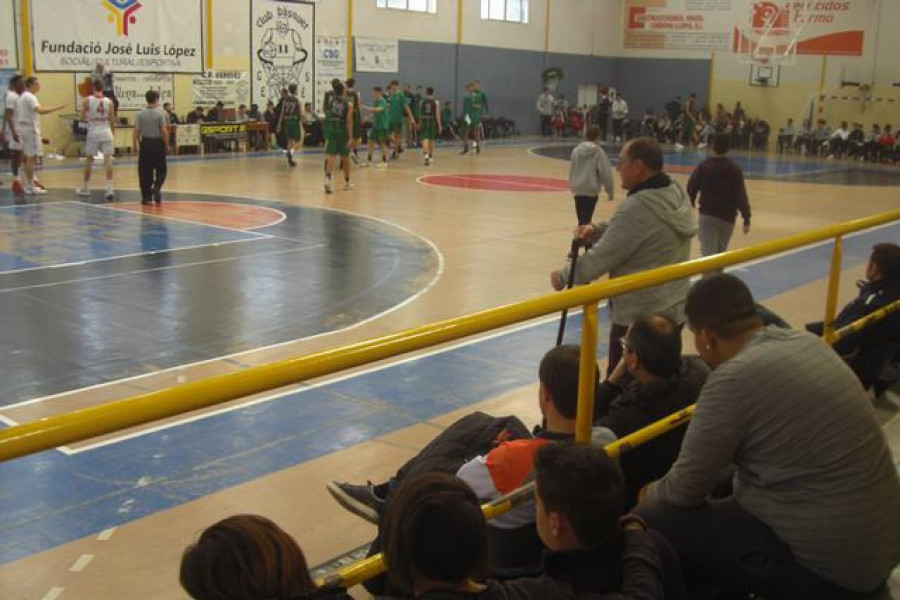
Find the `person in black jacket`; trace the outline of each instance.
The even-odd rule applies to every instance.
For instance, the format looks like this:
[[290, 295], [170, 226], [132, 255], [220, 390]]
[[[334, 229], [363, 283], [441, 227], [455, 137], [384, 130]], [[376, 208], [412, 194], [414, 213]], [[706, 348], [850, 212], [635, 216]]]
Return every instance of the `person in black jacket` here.
[[639, 556], [659, 574], [663, 588], [656, 593], [668, 600], [679, 600], [687, 597], [678, 557], [674, 550], [660, 533], [647, 530], [646, 524], [636, 515], [623, 513], [625, 498], [625, 482], [620, 468], [601, 446], [593, 444], [556, 444], [540, 448], [535, 455], [536, 483], [536, 520], [540, 537], [549, 550], [544, 555], [542, 577], [567, 586], [578, 594], [606, 594], [618, 591], [627, 594], [628, 576], [623, 579], [622, 562]]
[[[599, 386], [596, 394], [594, 416], [596, 424], [608, 428], [621, 438], [685, 408], [696, 401], [709, 373], [709, 367], [697, 356], [682, 357], [681, 329], [669, 318], [652, 314], [635, 320], [620, 341], [623, 349], [623, 358], [608, 379]], [[620, 463], [624, 474], [626, 489], [626, 508], [636, 505], [638, 492], [647, 484], [660, 478], [667, 472], [678, 456], [685, 430], [681, 426], [621, 456]]]
[[[549, 577], [526, 578], [503, 582], [485, 579], [488, 569], [488, 537], [485, 519], [477, 498], [467, 484], [452, 475], [437, 473], [427, 473], [405, 480], [399, 488], [384, 518], [385, 535], [384, 558], [388, 566], [389, 597], [404, 598], [491, 600], [565, 600], [585, 597], [570, 585]], [[639, 522], [625, 524], [627, 531], [620, 535], [618, 520], [621, 507], [613, 503], [601, 509], [614, 511], [603, 518], [613, 523], [615, 537], [624, 537], [623, 550], [614, 555], [612, 566], [616, 573], [609, 581], [594, 587], [593, 598], [640, 598], [648, 600], [663, 597], [660, 561], [655, 545]], [[602, 454], [603, 448], [593, 447]]]
[[[845, 337], [834, 344], [834, 348], [855, 372], [866, 389], [875, 386], [876, 395], [882, 391], [886, 384], [877, 381], [880, 371], [886, 363], [892, 360], [900, 349], [900, 313], [893, 313], [885, 318]], [[900, 246], [890, 243], [881, 243], [874, 246], [866, 268], [866, 280], [858, 282], [859, 295], [842, 309], [833, 322], [834, 329], [840, 329], [900, 299]], [[825, 325], [820, 321], [807, 324], [806, 329], [812, 333], [822, 336]]]
[[183, 555], [180, 568], [180, 584], [194, 600], [219, 600], [225, 598], [239, 598], [243, 600], [352, 600], [343, 588], [317, 588], [310, 575], [304, 555], [295, 540], [271, 520], [257, 515], [236, 515], [222, 520], [207, 528], [200, 536], [197, 542], [187, 547]]

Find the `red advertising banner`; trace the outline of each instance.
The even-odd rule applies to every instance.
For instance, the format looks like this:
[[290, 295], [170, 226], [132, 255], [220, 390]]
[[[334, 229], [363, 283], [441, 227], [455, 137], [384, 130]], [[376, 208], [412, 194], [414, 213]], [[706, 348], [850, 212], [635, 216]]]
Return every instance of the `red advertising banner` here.
[[773, 52], [794, 51], [799, 54], [861, 55], [869, 4], [868, 0], [625, 0], [624, 25], [624, 47], [631, 48], [707, 50], [747, 52], [761, 45]]

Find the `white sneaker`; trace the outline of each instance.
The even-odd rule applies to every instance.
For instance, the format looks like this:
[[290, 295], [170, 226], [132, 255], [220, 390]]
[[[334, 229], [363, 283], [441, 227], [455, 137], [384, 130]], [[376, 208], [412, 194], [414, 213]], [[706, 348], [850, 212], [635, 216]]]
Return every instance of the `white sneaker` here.
[[28, 186], [24, 190], [25, 195], [43, 195], [48, 193], [46, 189]]
[[81, 187], [83, 188], [77, 188], [75, 191], [76, 196], [83, 197], [90, 197], [91, 193], [89, 188]]
[[332, 184], [330, 180], [326, 180], [324, 184], [324, 189], [327, 194], [331, 194], [333, 192], [332, 188]]
[[376, 169], [387, 169], [388, 167], [388, 163], [384, 161], [378, 162], [375, 166]]
[[679, 150], [683, 150], [684, 149], [684, 145], [680, 143], [675, 143], [675, 148]]
[[343, 190], [348, 191], [355, 189], [355, 185], [348, 181], [346, 181], [344, 185]]
[[706, 143], [699, 143], [697, 147], [698, 149], [702, 149], [708, 146], [707, 145]]
[[105, 192], [104, 196], [107, 201], [111, 201], [114, 199], [115, 195], [113, 188], [107, 188]]

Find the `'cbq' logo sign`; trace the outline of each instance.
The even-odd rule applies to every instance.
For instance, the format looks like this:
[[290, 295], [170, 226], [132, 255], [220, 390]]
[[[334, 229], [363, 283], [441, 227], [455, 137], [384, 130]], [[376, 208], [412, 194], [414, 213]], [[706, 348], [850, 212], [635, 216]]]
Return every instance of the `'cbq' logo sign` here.
[[138, 0], [102, 0], [102, 4], [109, 13], [108, 18], [108, 22], [116, 24], [117, 32], [117, 36], [121, 37], [129, 35], [129, 26], [136, 23], [136, 18], [134, 15], [142, 6]]

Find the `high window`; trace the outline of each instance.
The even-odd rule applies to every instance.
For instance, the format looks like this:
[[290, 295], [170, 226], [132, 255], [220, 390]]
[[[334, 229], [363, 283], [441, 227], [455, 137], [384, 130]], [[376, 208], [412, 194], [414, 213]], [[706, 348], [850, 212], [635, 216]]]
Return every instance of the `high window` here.
[[529, 4], [528, 0], [481, 0], [481, 18], [485, 20], [495, 20], [519, 23], [528, 23], [529, 11]]
[[376, 8], [402, 10], [436, 14], [436, 8], [437, 0], [376, 0]]

